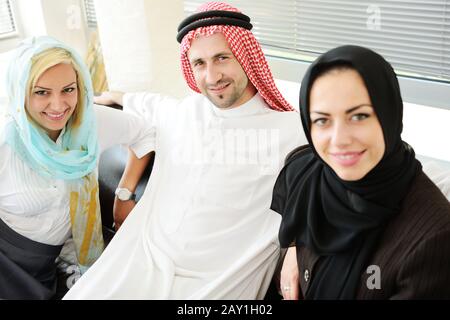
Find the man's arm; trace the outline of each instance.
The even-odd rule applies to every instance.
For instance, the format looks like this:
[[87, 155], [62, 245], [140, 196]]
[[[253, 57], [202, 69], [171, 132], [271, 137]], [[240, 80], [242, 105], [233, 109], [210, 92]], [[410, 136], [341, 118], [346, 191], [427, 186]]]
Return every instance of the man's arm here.
[[95, 104], [108, 105], [118, 104], [122, 106], [123, 106], [123, 98], [124, 94], [123, 92], [115, 91], [116, 92], [112, 91], [108, 92], [102, 92], [100, 96], [94, 96], [94, 102]]
[[[118, 185], [119, 188], [125, 188], [134, 193], [139, 182], [149, 162], [154, 155], [153, 152], [146, 155], [140, 159], [136, 157], [133, 151], [129, 150], [128, 160], [120, 181]], [[118, 230], [123, 222], [137, 203], [133, 200], [122, 201], [115, 197], [113, 210], [114, 222], [116, 230]], [[94, 97], [94, 101], [96, 104], [109, 105], [118, 104], [123, 106], [124, 102], [124, 95], [125, 93], [117, 91], [112, 91], [110, 92], [104, 92], [99, 96]], [[143, 104], [143, 101], [139, 102]], [[142, 114], [137, 116], [143, 116]]]
[[[122, 188], [126, 188], [133, 193], [135, 193], [136, 188], [152, 156], [154, 156], [154, 153], [150, 153], [146, 155], [140, 159], [130, 150], [128, 152], [128, 160], [124, 171], [120, 181], [118, 187]], [[136, 204], [135, 200], [122, 201], [115, 197], [114, 204], [113, 212], [114, 220], [114, 224], [117, 231], [123, 222]]]

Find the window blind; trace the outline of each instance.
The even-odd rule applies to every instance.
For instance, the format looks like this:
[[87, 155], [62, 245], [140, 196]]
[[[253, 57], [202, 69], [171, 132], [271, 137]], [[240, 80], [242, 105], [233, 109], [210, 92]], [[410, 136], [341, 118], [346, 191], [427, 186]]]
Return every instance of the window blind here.
[[[281, 57], [310, 61], [322, 53], [334, 47], [346, 44], [361, 45], [372, 49], [384, 56], [394, 67], [397, 73], [406, 76], [450, 82], [450, 0], [429, 0], [425, 1], [407, 0], [375, 0], [371, 1], [355, 0], [228, 0], [227, 3], [235, 6], [251, 17], [254, 27], [252, 31], [265, 49], [269, 49], [270, 55]], [[184, 0], [186, 15], [190, 14], [204, 1], [192, 0]]]
[[95, 8], [93, 1], [94, 0], [85, 0], [85, 8], [87, 23], [89, 28], [96, 28], [97, 26], [97, 21], [96, 17]]
[[10, 0], [0, 0], [0, 36], [8, 34], [14, 32], [16, 29], [12, 12], [11, 7]]

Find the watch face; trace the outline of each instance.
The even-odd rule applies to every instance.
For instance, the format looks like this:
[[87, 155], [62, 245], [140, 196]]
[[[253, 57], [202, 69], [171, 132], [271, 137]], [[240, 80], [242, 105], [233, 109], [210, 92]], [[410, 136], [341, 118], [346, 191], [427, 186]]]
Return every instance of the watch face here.
[[125, 190], [120, 190], [118, 194], [119, 199], [124, 200], [125, 200], [126, 196], [125, 192], [123, 191]]
[[130, 192], [128, 190], [124, 189], [120, 189], [118, 190], [117, 190], [116, 194], [119, 200], [125, 201], [130, 199]]

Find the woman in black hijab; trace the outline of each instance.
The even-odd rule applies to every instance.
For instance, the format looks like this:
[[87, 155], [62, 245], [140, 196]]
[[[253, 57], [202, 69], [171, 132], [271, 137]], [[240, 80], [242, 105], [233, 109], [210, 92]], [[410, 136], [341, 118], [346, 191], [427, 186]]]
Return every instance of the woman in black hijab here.
[[[291, 153], [275, 184], [271, 208], [282, 215], [279, 237], [282, 247], [296, 246], [301, 297], [308, 299], [401, 299], [450, 298], [450, 204], [443, 194], [423, 172], [412, 148], [401, 140], [403, 105], [397, 78], [391, 66], [378, 54], [368, 49], [355, 46], [344, 46], [333, 49], [319, 57], [309, 68], [302, 82], [300, 94], [300, 109], [303, 126], [310, 145], [298, 148]], [[280, 283], [284, 298], [290, 298], [289, 292], [298, 289], [287, 283]]]

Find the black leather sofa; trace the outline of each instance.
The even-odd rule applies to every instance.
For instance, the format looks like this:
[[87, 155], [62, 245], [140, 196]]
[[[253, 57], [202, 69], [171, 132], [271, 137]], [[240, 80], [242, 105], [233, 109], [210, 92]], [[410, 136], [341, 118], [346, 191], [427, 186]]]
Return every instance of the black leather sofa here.
[[[100, 202], [103, 227], [103, 232], [106, 244], [110, 241], [114, 235], [115, 231], [114, 230], [113, 207], [115, 195], [114, 193], [123, 174], [128, 156], [128, 148], [121, 146], [115, 146], [105, 151], [104, 151], [100, 157], [99, 166], [99, 173], [98, 177], [99, 183], [99, 198]], [[155, 153], [153, 152], [149, 163], [136, 189], [136, 201], [139, 201], [145, 189], [153, 167]], [[118, 105], [113, 105], [112, 108], [118, 109], [122, 109], [122, 106]]]
[[[126, 165], [128, 154], [127, 148], [120, 146], [116, 146], [107, 150], [100, 156], [99, 171], [99, 196], [105, 241], [108, 243], [114, 234], [113, 207], [115, 194], [114, 194]], [[136, 200], [139, 201], [144, 191], [153, 167], [154, 157], [154, 152], [150, 161], [136, 189]]]

